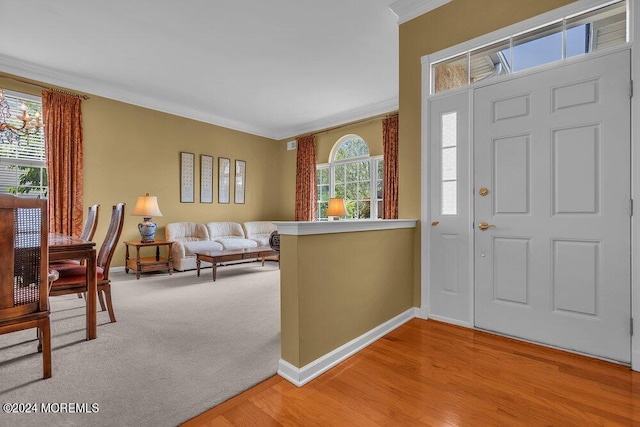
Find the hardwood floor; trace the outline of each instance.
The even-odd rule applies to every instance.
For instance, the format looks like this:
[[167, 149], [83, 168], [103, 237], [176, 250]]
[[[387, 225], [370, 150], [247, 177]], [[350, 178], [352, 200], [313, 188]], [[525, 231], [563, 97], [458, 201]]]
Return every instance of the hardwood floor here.
[[351, 426], [394, 425], [480, 426], [484, 425], [523, 426], [553, 425], [570, 426], [607, 425], [640, 425], [640, 375], [627, 367], [430, 320], [413, 319], [331, 370], [299, 389], [277, 375], [183, 424], [187, 427], [196, 426], [347, 425]]

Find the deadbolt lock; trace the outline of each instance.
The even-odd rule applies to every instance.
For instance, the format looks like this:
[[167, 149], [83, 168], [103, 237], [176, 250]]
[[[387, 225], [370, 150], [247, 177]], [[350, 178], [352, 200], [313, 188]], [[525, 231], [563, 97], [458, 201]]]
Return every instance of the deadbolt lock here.
[[480, 196], [484, 196], [483, 197], [488, 195], [489, 191], [487, 188], [483, 187], [481, 189], [480, 187], [479, 194]]

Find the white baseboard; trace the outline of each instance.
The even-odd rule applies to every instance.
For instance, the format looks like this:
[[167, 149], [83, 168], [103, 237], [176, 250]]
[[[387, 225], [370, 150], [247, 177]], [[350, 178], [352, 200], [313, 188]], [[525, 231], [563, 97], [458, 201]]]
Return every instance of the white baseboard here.
[[286, 379], [295, 385], [300, 387], [361, 350], [370, 344], [403, 324], [416, 317], [418, 308], [411, 308], [377, 327], [345, 344], [329, 353], [301, 368], [297, 367], [282, 359], [279, 363], [278, 375]]

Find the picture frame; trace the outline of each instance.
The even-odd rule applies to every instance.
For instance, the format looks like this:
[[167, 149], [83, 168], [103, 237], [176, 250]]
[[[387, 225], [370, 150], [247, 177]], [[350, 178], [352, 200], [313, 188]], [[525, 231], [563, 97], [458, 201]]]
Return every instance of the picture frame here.
[[194, 178], [195, 176], [195, 154], [188, 152], [180, 152], [180, 203], [194, 203], [195, 193], [194, 185], [195, 186]]
[[234, 183], [235, 181], [234, 192], [234, 203], [239, 204], [245, 204], [246, 173], [246, 161], [240, 160], [235, 160], [235, 176]]
[[200, 203], [213, 203], [213, 196], [214, 166], [213, 162], [215, 157], [211, 156], [202, 154], [200, 156]]
[[230, 159], [228, 158], [219, 157], [218, 180], [218, 203], [225, 204], [230, 203]]

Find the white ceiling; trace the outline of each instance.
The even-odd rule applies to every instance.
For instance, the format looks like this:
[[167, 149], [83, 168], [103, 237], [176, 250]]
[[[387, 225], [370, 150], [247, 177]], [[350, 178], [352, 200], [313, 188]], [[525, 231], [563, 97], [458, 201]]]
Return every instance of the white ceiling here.
[[84, 0], [0, 0], [0, 71], [175, 114], [275, 139], [282, 139], [395, 110], [398, 104], [398, 17], [389, 9], [392, 0], [186, 0], [181, 1], [135, 0], [88, 1]]

